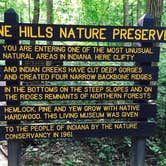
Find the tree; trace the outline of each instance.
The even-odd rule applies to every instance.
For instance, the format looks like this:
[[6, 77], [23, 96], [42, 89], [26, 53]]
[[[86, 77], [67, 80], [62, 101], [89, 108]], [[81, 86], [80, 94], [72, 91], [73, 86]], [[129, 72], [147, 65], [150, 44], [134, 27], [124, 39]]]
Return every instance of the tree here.
[[28, 9], [29, 21], [31, 24], [31, 15], [30, 17], [31, 13], [31, 5], [30, 0], [28, 2]]
[[124, 19], [124, 23], [123, 21], [124, 26], [128, 26], [129, 24], [129, 15], [128, 10], [129, 12], [129, 7], [128, 0], [123, 0], [123, 7]]
[[153, 16], [155, 21], [155, 25], [158, 26], [162, 25], [161, 24], [162, 12], [163, 14], [162, 10], [163, 12], [163, 0], [147, 0], [146, 3], [146, 14], [149, 14]]
[[40, 10], [40, 0], [34, 0], [34, 13], [32, 23], [38, 23], [39, 22]]
[[[47, 24], [52, 24], [53, 22], [53, 0], [48, 0], [46, 1], [47, 11]], [[49, 66], [51, 66], [52, 62], [53, 61], [48, 61], [45, 63]], [[54, 43], [51, 41], [47, 41], [48, 46], [49, 45], [52, 45]]]
[[[37, 24], [39, 23], [40, 11], [40, 0], [34, 0], [34, 10], [33, 15], [32, 24]], [[28, 61], [23, 61], [23, 65], [28, 66], [41, 66], [45, 64], [43, 61], [30, 61], [26, 60]], [[35, 45], [36, 41], [35, 40], [31, 40], [30, 43], [30, 45]], [[40, 83], [39, 81], [35, 81], [31, 84], [38, 84]], [[23, 83], [26, 84], [26, 82]]]
[[[47, 0], [46, 4], [47, 8], [47, 24], [52, 24], [53, 22], [53, 0]], [[52, 45], [52, 42], [50, 41], [48, 41], [47, 44]]]
[[137, 0], [137, 21], [141, 16], [141, 1], [139, 0]]
[[[128, 0], [123, 0], [123, 24], [124, 26], [128, 26], [129, 24], [129, 7]], [[129, 45], [127, 43], [123, 43], [123, 46]], [[124, 63], [121, 63], [122, 66]]]
[[[37, 24], [39, 22], [40, 10], [40, 0], [34, 0], [34, 11], [32, 23], [35, 24]], [[34, 45], [35, 43], [34, 39], [33, 41], [32, 39], [30, 42], [31, 45]]]

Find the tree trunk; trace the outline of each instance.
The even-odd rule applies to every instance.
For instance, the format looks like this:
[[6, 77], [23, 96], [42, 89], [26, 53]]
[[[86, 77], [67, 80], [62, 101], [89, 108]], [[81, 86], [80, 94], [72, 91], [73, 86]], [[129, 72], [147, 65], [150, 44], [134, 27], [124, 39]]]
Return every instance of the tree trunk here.
[[[40, 0], [34, 0], [34, 13], [32, 22], [33, 24], [37, 24], [39, 22], [40, 10]], [[35, 45], [35, 40], [31, 40], [30, 43], [31, 45]]]
[[[52, 24], [53, 22], [53, 0], [48, 0], [46, 1], [47, 11], [47, 24]], [[52, 65], [52, 61], [47, 61], [46, 64], [47, 66], [51, 66]], [[47, 41], [48, 46], [49, 45], [52, 45], [54, 43], [51, 41]]]
[[29, 7], [28, 11], [29, 17], [29, 21], [31, 24], [31, 19], [30, 15], [31, 11], [31, 5], [30, 0], [28, 2], [28, 9]]
[[128, 0], [123, 0], [123, 9], [124, 17], [124, 21], [123, 22], [124, 26], [128, 26], [129, 24], [129, 14], [128, 10], [129, 12], [129, 7]]
[[[154, 17], [154, 25], [156, 26], [160, 26], [161, 24], [161, 20], [163, 12], [163, 0], [152, 0], [154, 1], [150, 0], [147, 0], [146, 3], [146, 14], [148, 14]], [[159, 46], [159, 43], [154, 43], [154, 46]]]
[[34, 13], [32, 23], [38, 23], [39, 22], [40, 10], [40, 0], [34, 0]]
[[155, 25], [158, 26], [162, 25], [161, 24], [161, 20], [163, 12], [163, 0], [147, 0], [146, 3], [146, 14], [149, 14], [153, 16], [155, 21]]
[[131, 15], [131, 20], [129, 24], [129, 25], [133, 26], [134, 24], [134, 17], [133, 10], [134, 12], [133, 8], [134, 4], [132, 3], [130, 6], [131, 10], [131, 14], [130, 17]]
[[[34, 0], [34, 12], [32, 22], [32, 24], [38, 24], [39, 20], [40, 12], [40, 0]], [[26, 60], [28, 61], [23, 61], [23, 65], [26, 66], [44, 66], [45, 64], [45, 62], [43, 61], [37, 60], [39, 61], [30, 61]], [[42, 82], [40, 81], [35, 81], [31, 83], [30, 82], [26, 82], [22, 83], [25, 85], [29, 84], [28, 85], [32, 84], [30, 85], [38, 85]], [[31, 40], [30, 43], [30, 45], [35, 45], [36, 43], [36, 41], [35, 40]]]
[[139, 0], [137, 0], [137, 21], [141, 16], [141, 1]]
[[[46, 2], [47, 8], [47, 24], [52, 24], [53, 22], [53, 0], [47, 0], [47, 4]], [[48, 45], [52, 45], [53, 42], [52, 41], [48, 41], [47, 43]]]
[[[163, 0], [146, 0], [146, 14], [148, 14], [154, 17], [154, 25], [156, 26], [160, 26], [161, 24], [161, 20], [163, 12]], [[153, 46], [159, 47], [159, 43], [154, 43]], [[152, 63], [153, 66], [158, 66], [158, 63]]]
[[[128, 0], [123, 0], [123, 24], [124, 26], [128, 26], [129, 24], [129, 7]], [[123, 46], [127, 46], [128, 44], [124, 42], [123, 45]], [[121, 63], [121, 65], [124, 65], [124, 63]]]

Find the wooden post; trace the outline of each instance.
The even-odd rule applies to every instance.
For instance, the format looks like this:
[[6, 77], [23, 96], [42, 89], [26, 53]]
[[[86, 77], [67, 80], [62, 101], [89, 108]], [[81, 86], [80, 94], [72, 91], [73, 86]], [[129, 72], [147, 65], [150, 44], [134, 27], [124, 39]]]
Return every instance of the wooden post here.
[[[131, 166], [144, 166], [145, 164], [145, 155], [146, 139], [145, 137], [136, 137], [132, 139], [132, 145], [131, 162]], [[139, 20], [139, 26], [143, 26], [145, 28], [150, 28], [154, 26], [154, 19], [153, 17], [149, 15], [145, 15], [142, 19], [143, 20]], [[151, 42], [143, 42], [145, 43], [141, 43], [141, 47], [153, 47], [153, 43]], [[150, 81], [141, 81], [139, 82], [135, 82], [135, 84], [140, 85], [149, 85], [150, 83]], [[151, 62], [147, 63], [136, 63], [137, 66], [151, 66]], [[145, 100], [140, 100], [136, 102], [139, 103], [146, 103], [149, 101]], [[147, 119], [145, 118], [143, 119], [138, 119], [138, 121], [147, 121]]]
[[[20, 164], [20, 141], [8, 141], [8, 166], [19, 166]], [[18, 24], [18, 16], [16, 12], [11, 8], [6, 11], [4, 15], [4, 23], [7, 24], [15, 25]], [[19, 66], [19, 61], [17, 60], [6, 60], [6, 66]], [[8, 45], [12, 44], [12, 45], [20, 43], [18, 42], [20, 41], [13, 39], [7, 39], [9, 40], [5, 40], [5, 44], [9, 44]], [[8, 86], [12, 86], [16, 85], [16, 86], [20, 85], [19, 81], [7, 81], [6, 84]], [[15, 101], [13, 102], [11, 101], [6, 103], [8, 104], [6, 105], [11, 106], [19, 106], [20, 104], [20, 102], [19, 101]], [[14, 125], [12, 124], [17, 124], [20, 122], [16, 121], [12, 122], [8, 121], [7, 124]]]

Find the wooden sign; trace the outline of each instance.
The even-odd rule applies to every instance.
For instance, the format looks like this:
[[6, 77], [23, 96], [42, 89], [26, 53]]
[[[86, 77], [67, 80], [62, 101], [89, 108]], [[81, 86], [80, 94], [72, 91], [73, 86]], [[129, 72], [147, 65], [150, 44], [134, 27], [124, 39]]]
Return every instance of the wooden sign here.
[[11, 140], [18, 140], [37, 139], [58, 138], [71, 138], [78, 137], [76, 138], [89, 137], [102, 137], [123, 136], [149, 136], [153, 134], [154, 132], [155, 125], [154, 123], [142, 122], [128, 122], [108, 123], [104, 122], [106, 123], [79, 123], [57, 124], [48, 124], [16, 125], [0, 126], [1, 133], [0, 134], [0, 139]]
[[131, 100], [156, 99], [157, 97], [157, 87], [155, 86], [10, 86], [6, 87], [0, 87], [0, 99], [3, 101], [31, 101], [52, 100], [115, 100], [119, 99], [124, 100]]
[[142, 41], [149, 42], [166, 42], [166, 28], [156, 27], [149, 28], [139, 27], [135, 27], [113, 26], [96, 26], [74, 25], [65, 25], [33, 24], [8, 24], [0, 23], [0, 39], [25, 40], [43, 40], [64, 41], [85, 41], [106, 42], [121, 42], [119, 41], [128, 42], [144, 42]]
[[159, 61], [159, 54], [160, 50], [159, 47], [148, 47], [150, 48], [144, 47], [117, 47], [95, 46], [80, 46], [50, 45], [0, 45], [0, 59], [7, 60], [37, 60], [70, 61], [108, 61], [108, 62], [112, 61], [116, 62], [117, 61], [128, 61], [147, 62], [151, 62], [151, 61], [155, 62]]
[[106, 119], [122, 119], [120, 118], [129, 119], [135, 119], [142, 118], [155, 117], [156, 111], [156, 105], [154, 104], [123, 104], [115, 105], [117, 104], [113, 105], [70, 105], [42, 106], [6, 106], [0, 107], [0, 120], [5, 121], [13, 121], [18, 120], [16, 121], [29, 120], [56, 120], [75, 119]]
[[[151, 27], [153, 28], [138, 27], [108, 26], [63, 25], [35, 24], [27, 24], [11, 23], [11, 25], [9, 20], [6, 24], [0, 22], [0, 39], [5, 39], [7, 44], [0, 45], [0, 60], [6, 60], [7, 65], [0, 68], [0, 79], [7, 82], [8, 86], [0, 87], [0, 100], [8, 102], [8, 106], [0, 106], [0, 120], [9, 122], [7, 126], [0, 126], [0, 139], [13, 140], [20, 140], [56, 138], [93, 137], [130, 136], [151, 136], [154, 132], [155, 124], [147, 122], [139, 122], [140, 119], [154, 118], [156, 114], [156, 105], [143, 103], [115, 104], [94, 104], [95, 101], [118, 100], [128, 100], [136, 102], [154, 100], [157, 98], [157, 86], [146, 85], [122, 86], [104, 86], [106, 81], [132, 81], [144, 83], [158, 80], [158, 67], [146, 66], [152, 62], [158, 62], [160, 49], [157, 47], [113, 47], [99, 46], [37, 45], [18, 45], [19, 40], [69, 41], [104, 42], [166, 42], [166, 28]], [[27, 61], [62, 61], [107, 62], [136, 62], [138, 66], [107, 66], [87, 66], [38, 66], [33, 65], [19, 66], [19, 63], [12, 66], [10, 62], [20, 62], [18, 60]], [[102, 85], [98, 86], [89, 85], [85, 86], [19, 86], [20, 81], [32, 82], [35, 81], [103, 81]], [[81, 100], [79, 101], [89, 100], [91, 105], [82, 104], [74, 105], [52, 105], [24, 106], [14, 105], [15, 102], [28, 101], [56, 101], [60, 101]], [[26, 121], [31, 121], [34, 120], [64, 120], [73, 121], [71, 123], [57, 124], [48, 123], [32, 124], [15, 124], [15, 122]], [[78, 123], [79, 120], [85, 120], [85, 118], [94, 122], [90, 122]], [[92, 120], [98, 120], [103, 119], [102, 124]], [[108, 123], [103, 120], [115, 120]], [[17, 41], [13, 46], [12, 41]], [[77, 121], [75, 124], [73, 120]]]
[[17, 80], [24, 81], [156, 81], [158, 78], [158, 67], [152, 67], [130, 66], [62, 66], [48, 67], [22, 66], [18, 67], [14, 66], [3, 66], [5, 67], [0, 67], [1, 74], [0, 79], [6, 81], [13, 81]]

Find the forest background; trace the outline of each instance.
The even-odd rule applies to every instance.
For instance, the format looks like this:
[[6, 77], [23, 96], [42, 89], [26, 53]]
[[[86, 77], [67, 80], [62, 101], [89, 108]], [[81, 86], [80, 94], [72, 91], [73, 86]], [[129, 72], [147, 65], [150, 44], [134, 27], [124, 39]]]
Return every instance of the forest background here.
[[[19, 23], [32, 23], [65, 24], [91, 25], [126, 26], [132, 26], [137, 25], [138, 19], [146, 13], [153, 15], [155, 19], [156, 26], [161, 26], [166, 27], [166, 0], [11, 0], [0, 0], [0, 21], [3, 22], [4, 18], [4, 12], [11, 7], [16, 11], [19, 16]], [[104, 165], [113, 166], [125, 166], [129, 165], [131, 143], [131, 139], [126, 137], [124, 138], [101, 138], [61, 140], [35, 140], [32, 142], [22, 142], [22, 157], [23, 165], [44, 166], [62, 165], [69, 166], [81, 165], [84, 166]], [[166, 71], [166, 45], [156, 43], [156, 45], [161, 47], [160, 61], [158, 65], [160, 68], [158, 84], [158, 97], [157, 101], [158, 109], [156, 121], [157, 123], [157, 128], [155, 136], [148, 138], [146, 142], [147, 145], [146, 150], [146, 166], [166, 166]], [[125, 43], [114, 43], [106, 42], [108, 43], [92, 42], [56, 42], [36, 41], [37, 44], [41, 44], [72, 45], [89, 45], [112, 46], [121, 46]], [[34, 44], [34, 41], [19, 41], [23, 44]], [[104, 62], [96, 65], [106, 65], [115, 64], [108, 62]], [[76, 62], [71, 65], [80, 65], [85, 64], [82, 62]], [[77, 85], [82, 83], [76, 80], [72, 85], [77, 84]], [[56, 85], [56, 83], [52, 81], [51, 85]], [[59, 85], [64, 84], [64, 82], [58, 82]], [[26, 102], [23, 104], [35, 104]], [[85, 84], [89, 85], [88, 80]], [[45, 104], [54, 104], [54, 102]], [[0, 63], [5, 64], [2, 60]], [[131, 45], [131, 43], [127, 43], [127, 45]], [[65, 65], [69, 64], [65, 61]], [[114, 83], [106, 83], [110, 85]]]

